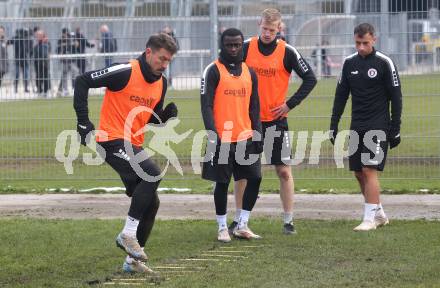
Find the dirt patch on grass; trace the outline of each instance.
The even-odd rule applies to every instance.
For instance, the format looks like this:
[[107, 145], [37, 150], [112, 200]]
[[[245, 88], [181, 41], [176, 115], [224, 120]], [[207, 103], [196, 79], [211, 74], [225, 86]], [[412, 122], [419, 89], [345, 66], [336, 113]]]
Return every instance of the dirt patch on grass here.
[[[58, 219], [85, 219], [90, 218], [107, 219], [122, 218], [126, 216], [131, 201], [127, 196], [120, 194], [45, 194], [41, 195], [31, 194], [12, 194], [10, 195], [0, 195], [0, 217], [24, 217]], [[363, 200], [361, 195], [318, 195], [298, 194], [295, 198], [295, 217], [301, 219], [361, 219], [363, 211]], [[215, 219], [215, 211], [212, 195], [164, 194], [160, 195], [161, 205], [158, 215], [158, 219]], [[440, 195], [382, 195], [382, 201], [385, 211], [391, 219], [440, 219]], [[260, 196], [254, 209], [252, 217], [280, 217], [282, 211], [278, 194], [265, 194]], [[233, 215], [234, 208], [233, 197], [229, 195], [229, 215]]]

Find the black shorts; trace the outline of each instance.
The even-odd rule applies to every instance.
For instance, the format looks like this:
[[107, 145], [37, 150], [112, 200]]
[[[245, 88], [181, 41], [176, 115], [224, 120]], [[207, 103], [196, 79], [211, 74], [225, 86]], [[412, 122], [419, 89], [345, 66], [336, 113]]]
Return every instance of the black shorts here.
[[[133, 159], [128, 156], [124, 144], [124, 140], [119, 139], [103, 142], [97, 143], [105, 149], [105, 155], [100, 156], [105, 156], [105, 160], [119, 175], [126, 189], [126, 194], [131, 197], [137, 185], [143, 180], [147, 181], [152, 179], [144, 177], [148, 175], [154, 178], [159, 178], [161, 172], [158, 166], [150, 159], [146, 159], [139, 163], [133, 163]], [[135, 155], [147, 152], [141, 147], [132, 145], [131, 143], [125, 142], [132, 147]], [[139, 167], [145, 174], [136, 171], [135, 167]], [[154, 180], [149, 182], [155, 182]]]
[[291, 162], [291, 158], [292, 150], [291, 141], [290, 137], [288, 133], [288, 125], [287, 118], [283, 118], [281, 119], [268, 122], [262, 122], [262, 132], [264, 136], [264, 146], [265, 164], [276, 165], [287, 165]]
[[[260, 155], [256, 153], [254, 143], [249, 139], [246, 143], [242, 142], [240, 144], [236, 143], [223, 143], [222, 146], [230, 144], [229, 153], [222, 159], [220, 159], [220, 150], [220, 146], [216, 146], [214, 155], [209, 159], [203, 163], [202, 178], [208, 180], [221, 183], [229, 183], [233, 174], [235, 180], [261, 178], [261, 159]], [[246, 164], [240, 161], [236, 156], [237, 145], [246, 145], [245, 153], [241, 159], [254, 163]], [[249, 154], [255, 154], [251, 157], [258, 157], [257, 161], [253, 161], [249, 158]]]
[[[349, 149], [349, 165], [350, 171], [361, 171], [363, 167], [373, 168], [379, 171], [383, 171], [385, 165], [388, 147], [387, 134], [385, 130], [359, 130], [361, 131], [350, 130]], [[357, 133], [358, 137], [354, 136], [353, 133]]]

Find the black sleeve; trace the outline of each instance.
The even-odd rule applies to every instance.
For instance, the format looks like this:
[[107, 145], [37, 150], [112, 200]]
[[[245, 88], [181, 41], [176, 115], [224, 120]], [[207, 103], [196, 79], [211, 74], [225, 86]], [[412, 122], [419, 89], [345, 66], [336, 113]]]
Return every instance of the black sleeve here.
[[350, 88], [348, 83], [347, 74], [347, 62], [344, 62], [340, 78], [337, 84], [335, 95], [332, 112], [331, 120], [330, 129], [333, 130], [337, 129], [339, 121], [344, 111], [347, 100], [350, 92]]
[[217, 133], [214, 120], [213, 109], [215, 93], [217, 87], [220, 79], [220, 75], [219, 71], [217, 67], [214, 63], [211, 63], [205, 70], [202, 76], [201, 83], [201, 108], [202, 116], [204, 123], [205, 129], [209, 131], [209, 130], [213, 131]]
[[[167, 79], [163, 76], [162, 75], [163, 88], [161, 98], [160, 100], [154, 108], [154, 112], [161, 118], [162, 123], [164, 123], [163, 119], [162, 121], [163, 106], [166, 93], [167, 89]], [[155, 124], [160, 124], [159, 120], [155, 117], [150, 117], [150, 119], [148, 123]]]
[[86, 47], [91, 48], [93, 48], [95, 46], [92, 42], [91, 44], [87, 39], [85, 39], [86, 41], [85, 45], [86, 43]]
[[61, 54], [61, 47], [62, 49], [61, 44], [61, 40], [59, 40], [61, 39], [57, 40], [57, 43], [56, 54]]
[[32, 48], [32, 59], [33, 57], [35, 62], [38, 60], [40, 59], [37, 59], [37, 56], [38, 52], [37, 54], [39, 47], [38, 49], [38, 44], [36, 45]]
[[262, 132], [262, 126], [260, 116], [260, 107], [258, 91], [258, 80], [257, 76], [254, 71], [250, 68], [250, 72], [252, 80], [252, 93], [250, 99], [249, 112], [249, 116], [251, 121], [252, 129], [260, 133], [261, 136]]
[[250, 39], [248, 40], [246, 40], [243, 45], [243, 62], [245, 62], [247, 57], [248, 52], [250, 43]]
[[73, 105], [76, 112], [79, 123], [87, 122], [89, 121], [88, 114], [88, 90], [91, 88], [95, 88], [106, 87], [112, 91], [118, 91], [124, 88], [127, 84], [131, 75], [131, 65], [127, 63], [125, 64], [115, 64], [101, 70], [89, 71], [77, 77], [75, 81], [75, 85], [73, 101]]
[[386, 85], [389, 96], [391, 103], [391, 129], [394, 131], [400, 131], [401, 120], [402, 106], [402, 101], [401, 84], [397, 69], [391, 61], [392, 66], [388, 65], [385, 65], [387, 70], [388, 70], [385, 77]]
[[296, 92], [286, 101], [286, 105], [291, 109], [299, 104], [308, 96], [315, 86], [317, 82], [317, 80], [310, 66], [296, 49], [292, 46], [286, 44], [286, 48], [285, 55], [283, 61], [285, 69], [290, 73], [293, 69], [297, 75], [302, 79], [302, 83]]
[[29, 39], [28, 41], [27, 39], [27, 46], [28, 46], [27, 48], [29, 52], [29, 57], [32, 58], [33, 56], [33, 41]]

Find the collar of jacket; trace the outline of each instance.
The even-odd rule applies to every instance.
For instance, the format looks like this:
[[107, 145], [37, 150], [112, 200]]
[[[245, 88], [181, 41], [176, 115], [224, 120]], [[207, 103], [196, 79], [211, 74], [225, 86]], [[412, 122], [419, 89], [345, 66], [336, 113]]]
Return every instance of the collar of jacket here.
[[277, 44], [278, 39], [276, 38], [271, 42], [266, 44], [261, 41], [260, 37], [259, 36], [258, 41], [259, 46], [264, 47], [262, 48], [267, 49], [274, 50]]
[[362, 56], [358, 53], [358, 56], [362, 59], [368, 59], [375, 55], [376, 54], [376, 50], [373, 46], [373, 49], [371, 53], [364, 57]]
[[154, 75], [151, 71], [151, 67], [150, 66], [146, 61], [146, 53], [144, 52], [143, 54], [139, 56], [137, 60], [139, 61], [142, 74], [144, 78], [148, 83], [152, 83], [160, 79], [162, 75], [158, 76]]

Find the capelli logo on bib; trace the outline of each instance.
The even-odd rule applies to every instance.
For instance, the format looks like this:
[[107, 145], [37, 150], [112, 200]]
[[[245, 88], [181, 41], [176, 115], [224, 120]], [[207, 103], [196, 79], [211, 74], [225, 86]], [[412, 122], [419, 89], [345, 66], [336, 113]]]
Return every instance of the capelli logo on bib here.
[[377, 75], [377, 70], [373, 68], [372, 68], [370, 69], [369, 69], [367, 73], [370, 79], [371, 78], [375, 78]]
[[224, 90], [224, 94], [227, 95], [239, 97], [245, 97], [246, 95], [246, 90], [244, 87], [240, 89], [228, 89]]

